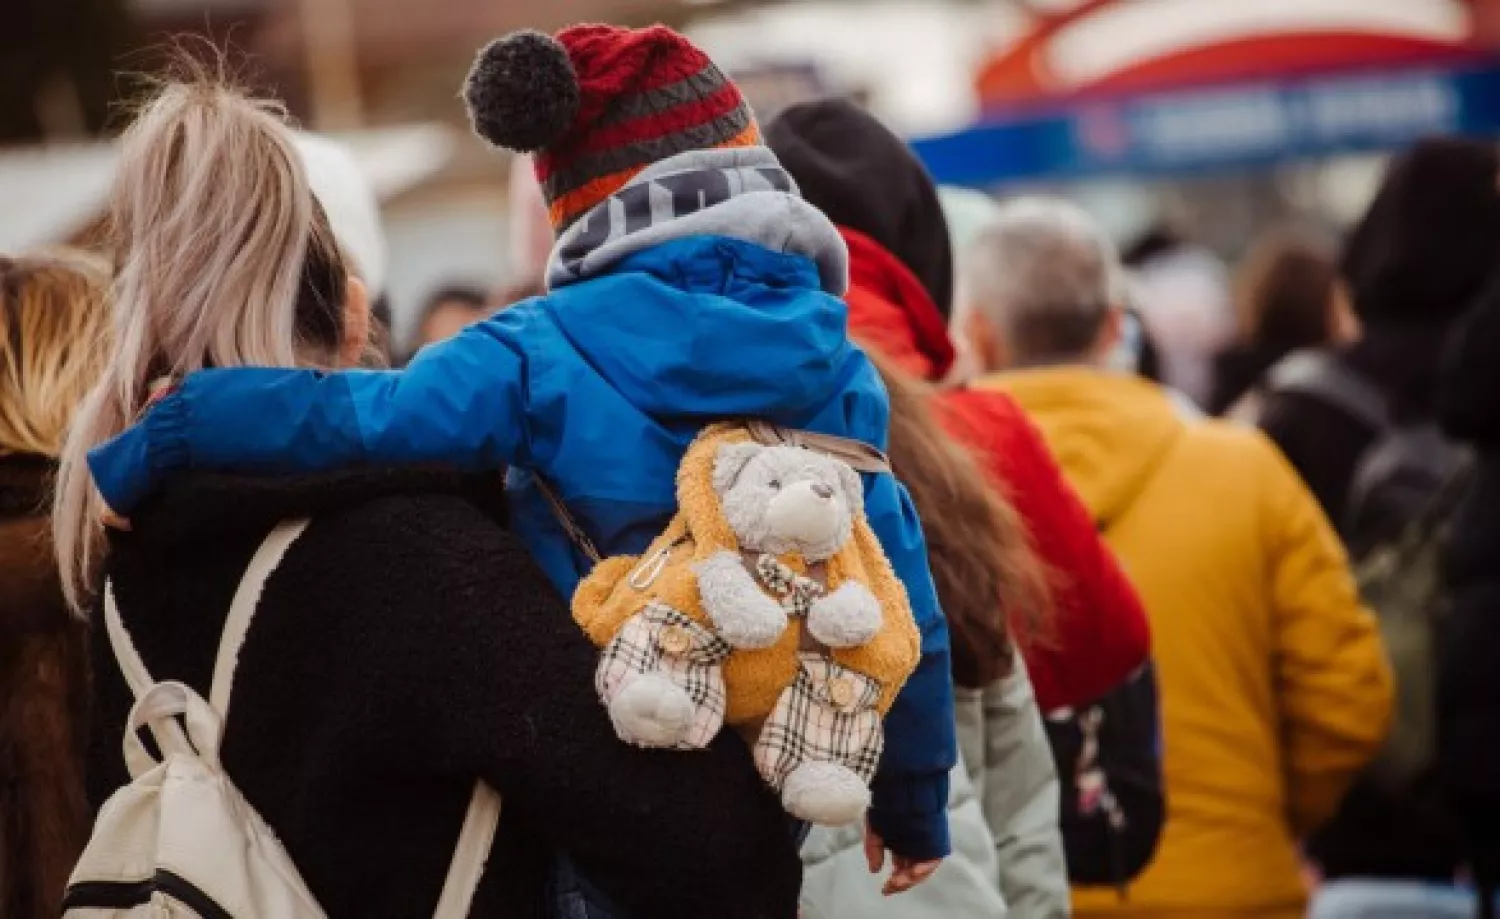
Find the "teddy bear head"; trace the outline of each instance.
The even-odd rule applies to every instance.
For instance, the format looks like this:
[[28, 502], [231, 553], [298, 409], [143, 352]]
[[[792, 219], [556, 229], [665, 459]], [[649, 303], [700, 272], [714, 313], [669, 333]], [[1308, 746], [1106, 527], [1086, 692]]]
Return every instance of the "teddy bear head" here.
[[859, 475], [845, 462], [801, 447], [738, 442], [721, 446], [715, 456], [713, 483], [727, 521], [745, 551], [780, 555], [795, 551], [811, 562], [824, 561], [838, 552], [850, 539], [855, 519], [863, 512], [863, 487]]

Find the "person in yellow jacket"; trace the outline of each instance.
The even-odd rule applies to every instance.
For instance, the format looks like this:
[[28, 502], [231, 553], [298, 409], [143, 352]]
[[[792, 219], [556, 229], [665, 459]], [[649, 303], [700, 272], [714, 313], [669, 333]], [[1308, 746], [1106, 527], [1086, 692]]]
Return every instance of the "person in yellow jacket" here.
[[1039, 425], [1071, 483], [1089, 507], [1144, 599], [1151, 621], [1161, 700], [1168, 816], [1156, 856], [1123, 897], [1115, 890], [1074, 890], [1078, 916], [1301, 917], [1307, 894], [1300, 870], [1298, 841], [1332, 814], [1349, 783], [1380, 747], [1391, 717], [1392, 679], [1375, 620], [1362, 606], [1340, 542], [1309, 491], [1270, 441], [1254, 430], [1204, 419], [1184, 410], [1167, 390], [1113, 368], [1124, 320], [1118, 254], [1097, 226], [1081, 211], [1059, 200], [1029, 199], [1008, 204], [966, 254], [967, 329], [987, 375], [972, 384], [1009, 391]]

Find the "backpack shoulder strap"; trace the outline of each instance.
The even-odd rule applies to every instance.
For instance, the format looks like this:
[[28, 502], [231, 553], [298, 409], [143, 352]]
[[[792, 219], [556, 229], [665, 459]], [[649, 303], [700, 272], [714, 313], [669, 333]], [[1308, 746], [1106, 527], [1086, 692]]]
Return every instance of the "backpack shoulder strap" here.
[[501, 812], [501, 795], [482, 780], [476, 782], [434, 916], [438, 919], [467, 919], [470, 913], [473, 899], [482, 878], [496, 833]]
[[112, 581], [107, 580], [104, 586], [104, 616], [107, 633], [114, 655], [134, 698], [140, 699], [155, 681], [151, 676], [124, 626], [114, 593]]
[[[222, 719], [227, 718], [228, 703], [239, 653], [266, 580], [279, 564], [285, 552], [306, 527], [307, 519], [281, 523], [268, 535], [252, 558], [233, 598], [221, 637], [213, 672], [209, 703]], [[138, 699], [155, 683], [124, 625], [111, 582], [107, 580], [104, 587], [104, 616], [106, 629], [113, 653], [132, 694]]]
[[[310, 521], [302, 519], [282, 522], [271, 531], [253, 556], [237, 589], [222, 633], [210, 693], [210, 706], [227, 722], [229, 702], [239, 655], [265, 585], [292, 545], [304, 532]], [[435, 913], [436, 919], [466, 919], [484, 871], [498, 826], [501, 804], [500, 795], [482, 781], [476, 781]]]
[[1371, 382], [1348, 367], [1334, 355], [1318, 351], [1297, 351], [1285, 357], [1268, 372], [1268, 391], [1275, 393], [1293, 393], [1308, 396], [1338, 408], [1371, 428], [1382, 430], [1390, 426], [1390, 412], [1385, 394]]
[[603, 557], [582, 527], [573, 516], [551, 484], [539, 474], [533, 474], [533, 480], [538, 490], [548, 503], [556, 519], [569, 538], [588, 559], [592, 564], [597, 565], [603, 561]]
[[309, 524], [307, 519], [280, 522], [268, 535], [254, 554], [235, 592], [221, 635], [210, 688], [209, 705], [227, 725], [230, 699], [238, 658], [266, 582], [279, 565], [286, 552]]
[[[892, 471], [887, 455], [876, 447], [863, 441], [838, 436], [787, 428], [763, 420], [751, 419], [744, 422], [747, 431], [756, 442], [765, 446], [787, 445], [799, 447], [821, 453], [843, 462], [858, 472], [874, 474], [888, 473]], [[533, 473], [533, 481], [571, 542], [596, 566], [603, 560], [603, 556], [564, 503], [557, 491], [543, 476]]]
[[783, 427], [760, 419], [750, 419], [745, 422], [746, 428], [756, 442], [766, 446], [786, 445], [799, 447], [823, 454], [843, 462], [858, 472], [876, 474], [891, 473], [889, 460], [885, 453], [876, 447], [863, 441], [840, 436]]

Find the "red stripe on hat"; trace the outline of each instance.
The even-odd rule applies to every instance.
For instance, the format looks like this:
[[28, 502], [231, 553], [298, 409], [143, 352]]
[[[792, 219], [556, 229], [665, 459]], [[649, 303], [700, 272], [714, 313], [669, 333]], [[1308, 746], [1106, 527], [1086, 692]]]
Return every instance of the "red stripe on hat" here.
[[580, 154], [596, 152], [613, 147], [658, 138], [705, 124], [731, 112], [744, 103], [738, 88], [730, 83], [708, 98], [671, 108], [657, 114], [603, 127], [584, 133], [577, 142], [551, 152], [550, 160], [564, 161]]
[[611, 98], [620, 94], [660, 88], [697, 72], [712, 63], [707, 55], [680, 34], [662, 25], [636, 30], [597, 24], [587, 24], [568, 28], [556, 34], [557, 40], [567, 49], [578, 76], [582, 102], [575, 128], [586, 132], [590, 122], [601, 114]]

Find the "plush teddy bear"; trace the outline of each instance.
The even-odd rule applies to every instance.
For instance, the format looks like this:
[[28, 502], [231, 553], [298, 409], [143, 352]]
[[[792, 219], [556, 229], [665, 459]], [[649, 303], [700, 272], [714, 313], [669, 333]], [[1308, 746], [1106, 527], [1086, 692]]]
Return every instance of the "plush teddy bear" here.
[[863, 814], [881, 747], [881, 717], [919, 660], [921, 642], [903, 589], [863, 515], [863, 483], [855, 470], [834, 456], [793, 444], [759, 441], [745, 425], [714, 425], [701, 434], [684, 456], [678, 478], [679, 512], [643, 557], [606, 559], [581, 585], [574, 598], [574, 616], [603, 651], [596, 683], [621, 738], [646, 747], [701, 749], [728, 723], [753, 741], [757, 766], [793, 815], [817, 823], [842, 826]]
[[774, 644], [788, 624], [788, 615], [804, 615], [812, 638], [831, 648], [855, 647], [869, 641], [883, 624], [879, 602], [864, 584], [850, 579], [830, 593], [820, 583], [785, 566], [777, 558], [794, 552], [806, 566], [824, 563], [850, 542], [856, 517], [863, 511], [863, 483], [851, 467], [837, 460], [799, 447], [743, 442], [719, 448], [712, 478], [724, 515], [739, 544], [739, 552], [723, 549], [694, 566], [703, 605], [721, 636], [734, 648], [759, 649]]

